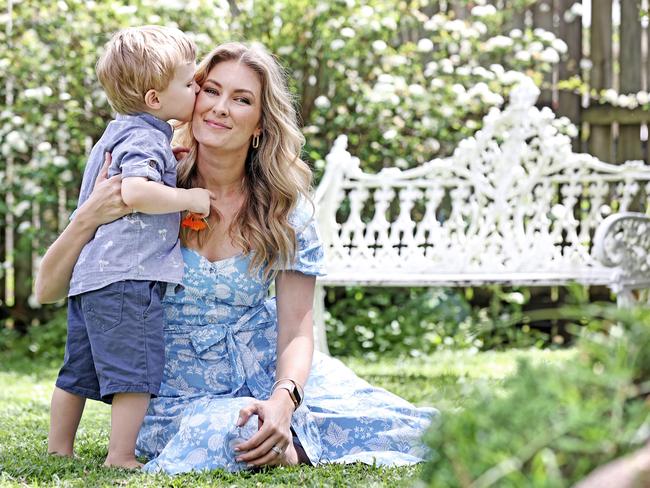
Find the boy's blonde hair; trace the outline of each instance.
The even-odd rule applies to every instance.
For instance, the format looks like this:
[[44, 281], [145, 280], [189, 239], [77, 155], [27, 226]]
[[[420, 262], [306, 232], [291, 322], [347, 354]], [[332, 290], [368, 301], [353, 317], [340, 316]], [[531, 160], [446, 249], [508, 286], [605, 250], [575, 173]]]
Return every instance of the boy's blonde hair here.
[[105, 51], [97, 62], [96, 69], [97, 75], [114, 110], [122, 114], [131, 114], [143, 111], [146, 107], [144, 97], [148, 90], [153, 89], [161, 91], [165, 89], [173, 78], [175, 69], [178, 65], [184, 62], [190, 63], [195, 61], [196, 47], [192, 40], [178, 29], [152, 25], [128, 28], [118, 31], [105, 46]]

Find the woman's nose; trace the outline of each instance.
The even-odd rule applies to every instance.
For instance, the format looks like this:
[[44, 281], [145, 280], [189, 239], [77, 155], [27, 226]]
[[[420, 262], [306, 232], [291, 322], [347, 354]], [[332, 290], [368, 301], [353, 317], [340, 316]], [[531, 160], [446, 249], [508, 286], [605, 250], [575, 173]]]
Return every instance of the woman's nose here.
[[227, 116], [228, 114], [228, 107], [223, 98], [220, 99], [220, 100], [216, 102], [213, 106], [212, 111], [220, 116]]

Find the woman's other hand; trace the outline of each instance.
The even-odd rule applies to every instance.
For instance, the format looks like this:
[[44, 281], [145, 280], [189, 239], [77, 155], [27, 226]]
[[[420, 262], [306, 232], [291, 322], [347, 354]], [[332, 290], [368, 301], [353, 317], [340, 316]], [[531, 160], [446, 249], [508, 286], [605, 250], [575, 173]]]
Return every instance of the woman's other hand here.
[[116, 175], [108, 179], [108, 171], [111, 161], [111, 157], [110, 153], [106, 153], [104, 163], [96, 180], [93, 191], [89, 197], [77, 211], [77, 217], [81, 217], [86, 219], [94, 225], [98, 226], [115, 220], [131, 212], [131, 210], [124, 203], [121, 196], [121, 175]]
[[239, 453], [236, 460], [243, 462], [252, 467], [275, 465], [293, 465], [298, 463], [298, 457], [293, 442], [293, 438], [290, 427], [291, 418], [294, 410], [294, 404], [284, 390], [276, 390], [268, 401], [255, 401], [240, 410], [238, 424], [240, 426], [245, 424], [252, 414], [256, 414], [259, 419], [259, 431], [248, 440], [236, 446], [235, 450]]

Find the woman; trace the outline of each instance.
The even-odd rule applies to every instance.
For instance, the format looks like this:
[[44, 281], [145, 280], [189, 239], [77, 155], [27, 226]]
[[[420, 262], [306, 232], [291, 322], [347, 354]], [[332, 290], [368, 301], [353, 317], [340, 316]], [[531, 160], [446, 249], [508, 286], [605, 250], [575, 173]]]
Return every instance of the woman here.
[[[323, 255], [309, 198], [310, 170], [299, 158], [303, 141], [282, 72], [272, 57], [260, 47], [231, 43], [215, 48], [198, 67], [196, 79], [200, 87], [191, 124], [177, 130], [177, 142], [189, 149], [178, 170], [179, 186], [207, 188], [216, 196], [207, 229], [181, 231], [185, 269], [183, 287], [168, 287], [164, 300], [166, 348], [165, 374], [159, 397], [152, 399], [138, 442], [139, 453], [150, 460], [144, 469], [171, 473], [218, 468], [235, 470], [266, 465], [363, 461], [394, 465], [420, 461], [424, 451], [419, 439], [435, 411], [431, 409], [418, 409], [395, 395], [369, 385], [336, 360], [313, 352], [312, 307], [315, 277], [323, 273]], [[79, 251], [98, 225], [128, 212], [119, 198], [119, 180], [99, 181], [92, 198], [78, 210], [75, 218], [43, 258], [37, 281], [37, 295], [42, 302], [61, 299]], [[269, 286], [275, 281], [276, 298], [267, 299]]]

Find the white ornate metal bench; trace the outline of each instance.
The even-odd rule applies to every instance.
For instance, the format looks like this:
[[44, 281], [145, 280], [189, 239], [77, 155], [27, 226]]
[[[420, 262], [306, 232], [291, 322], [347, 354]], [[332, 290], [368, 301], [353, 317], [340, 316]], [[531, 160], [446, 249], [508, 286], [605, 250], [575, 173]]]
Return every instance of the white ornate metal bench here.
[[326, 170], [315, 194], [316, 213], [325, 249], [328, 275], [317, 280], [314, 314], [316, 347], [327, 352], [324, 324], [324, 287], [348, 285], [381, 286], [477, 286], [489, 284], [536, 286], [566, 285], [573, 282], [588, 285], [607, 285], [618, 294], [619, 304], [628, 304], [633, 298], [632, 289], [650, 287], [650, 220], [644, 213], [650, 209], [650, 168], [638, 160], [619, 165], [606, 164], [587, 154], [573, 153], [570, 138], [557, 130], [553, 111], [534, 107], [540, 91], [531, 82], [523, 82], [511, 91], [510, 103], [504, 110], [492, 109], [475, 136], [462, 141], [450, 157], [434, 160], [414, 169], [385, 168], [376, 175], [362, 172], [358, 160], [347, 151], [347, 136], [339, 136], [326, 159]]

